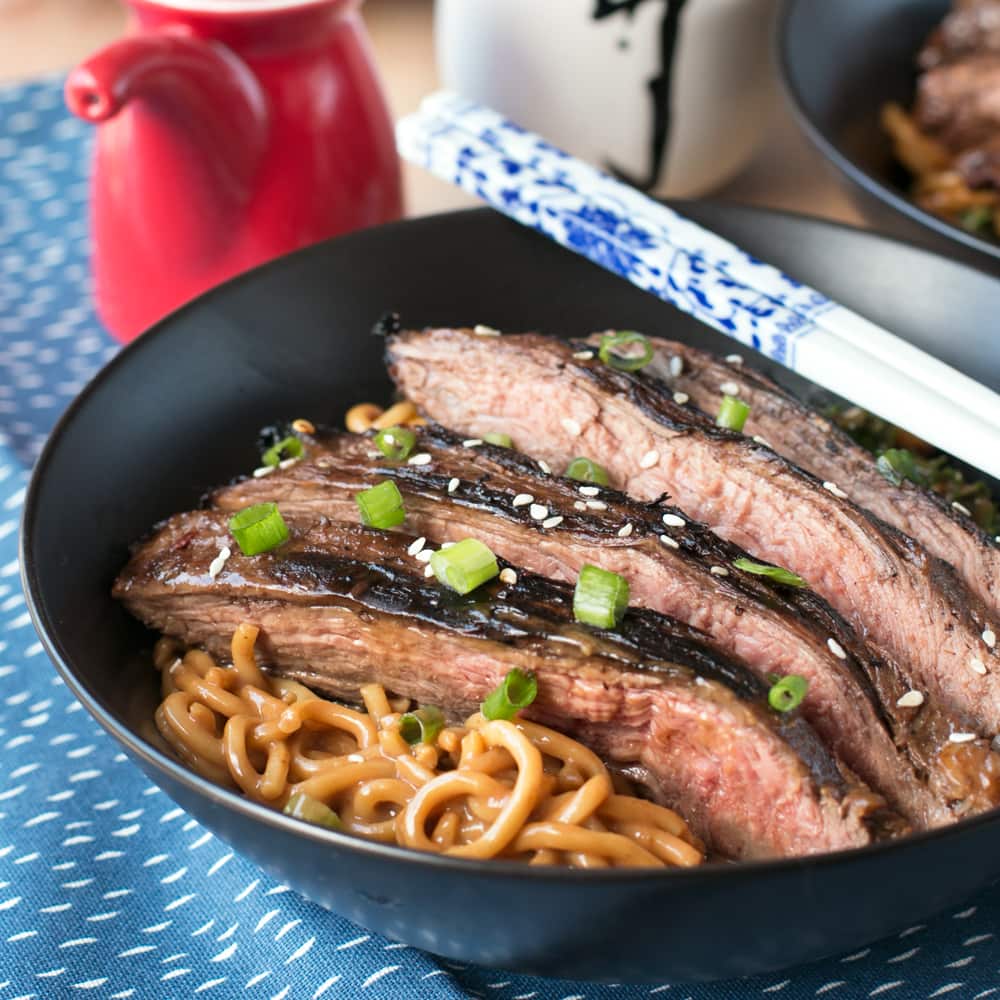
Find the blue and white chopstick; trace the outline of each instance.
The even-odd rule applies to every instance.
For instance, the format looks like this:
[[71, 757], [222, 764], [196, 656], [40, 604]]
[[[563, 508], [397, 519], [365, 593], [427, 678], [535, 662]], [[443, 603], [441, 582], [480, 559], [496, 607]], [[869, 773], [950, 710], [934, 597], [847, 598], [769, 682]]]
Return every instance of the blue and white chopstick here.
[[397, 138], [401, 154], [478, 196], [502, 212], [535, 229], [830, 390], [906, 428], [994, 475], [1000, 475], [1000, 396], [768, 266], [651, 199], [571, 157], [503, 119], [497, 113], [446, 93], [430, 97], [420, 111], [398, 123]]
[[[738, 247], [633, 188], [568, 155], [504, 119], [498, 112], [447, 91], [430, 95], [422, 104], [421, 113], [453, 123], [464, 137], [482, 142], [481, 150], [514, 159], [546, 180], [568, 181], [576, 191], [592, 200], [606, 197], [615, 200], [633, 224], [658, 231], [666, 242], [698, 257], [725, 276], [765, 296], [777, 306], [795, 313], [807, 324], [823, 327], [897, 370], [940, 391], [946, 379], [965, 401], [972, 401], [1000, 429], [1000, 396], [875, 324], [782, 273], [778, 269], [743, 252]], [[775, 317], [784, 326], [790, 325], [785, 311]], [[805, 327], [798, 327], [797, 339], [804, 337]]]

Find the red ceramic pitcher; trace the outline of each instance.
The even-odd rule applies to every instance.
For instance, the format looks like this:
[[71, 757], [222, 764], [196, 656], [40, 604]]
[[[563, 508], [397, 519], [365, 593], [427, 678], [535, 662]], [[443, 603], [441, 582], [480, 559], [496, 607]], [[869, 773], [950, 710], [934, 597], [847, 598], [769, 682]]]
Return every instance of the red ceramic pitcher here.
[[356, 0], [129, 0], [132, 11], [129, 33], [75, 69], [67, 79], [66, 96], [70, 110], [89, 122], [100, 123], [92, 188], [93, 261], [98, 312], [109, 330], [122, 341], [131, 339], [167, 312], [208, 288], [267, 259], [341, 232], [397, 218], [401, 211], [400, 178], [391, 125], [370, 56]]

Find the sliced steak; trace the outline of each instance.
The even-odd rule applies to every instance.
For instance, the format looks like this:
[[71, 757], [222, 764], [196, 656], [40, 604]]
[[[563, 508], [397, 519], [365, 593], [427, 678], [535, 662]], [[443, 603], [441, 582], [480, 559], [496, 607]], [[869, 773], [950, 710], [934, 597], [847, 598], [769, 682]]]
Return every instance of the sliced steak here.
[[973, 55], [986, 53], [1000, 55], [1000, 2], [996, 0], [977, 0], [977, 2], [958, 5], [944, 19], [931, 35], [918, 56], [918, 65], [923, 69], [930, 69], [943, 63], [959, 61]]
[[446, 329], [396, 334], [387, 343], [391, 371], [400, 389], [433, 419], [468, 434], [508, 433], [526, 453], [555, 465], [578, 453], [606, 465], [614, 483], [637, 498], [651, 500], [668, 493], [681, 509], [735, 543], [801, 576], [855, 626], [862, 638], [903, 666], [912, 688], [956, 720], [959, 741], [979, 729], [991, 737], [1000, 730], [1000, 660], [986, 608], [968, 592], [949, 565], [929, 555], [923, 547], [852, 503], [838, 484], [821, 482], [750, 438], [718, 428], [706, 415], [675, 403], [667, 387], [653, 375], [612, 370], [582, 345], [534, 335], [482, 338], [467, 330]]
[[[643, 504], [619, 493], [544, 474], [533, 461], [513, 450], [480, 443], [467, 446], [450, 432], [433, 425], [417, 432], [417, 464], [390, 462], [375, 448], [370, 437], [321, 431], [306, 440], [306, 459], [263, 478], [251, 478], [217, 491], [210, 500], [229, 513], [258, 502], [278, 501], [285, 516], [307, 523], [322, 517], [357, 521], [355, 493], [389, 477], [405, 496], [407, 518], [403, 530], [439, 543], [472, 535], [482, 540], [506, 560], [553, 579], [573, 582], [586, 562], [623, 574], [629, 581], [633, 603], [669, 614], [707, 633], [725, 654], [742, 660], [763, 681], [773, 674], [798, 673], [811, 685], [802, 712], [835, 753], [917, 827], [941, 824], [970, 811], [994, 806], [977, 774], [970, 775], [968, 795], [958, 795], [954, 762], [942, 767], [938, 752], [948, 744], [949, 721], [927, 703], [919, 709], [896, 706], [909, 687], [898, 668], [875, 660], [844, 620], [813, 592], [782, 586], [734, 567], [747, 553], [663, 503]], [[845, 660], [833, 654], [828, 644], [831, 638], [846, 652]]]
[[919, 76], [913, 113], [918, 126], [929, 135], [941, 142], [950, 150], [957, 153], [984, 145], [1000, 131], [1000, 54], [987, 52], [950, 63], [940, 64]]
[[248, 559], [234, 553], [214, 579], [208, 570], [222, 547], [230, 543], [225, 513], [201, 512], [174, 516], [136, 552], [114, 586], [115, 596], [148, 625], [225, 657], [233, 628], [243, 619], [260, 625], [259, 653], [270, 668], [339, 698], [356, 699], [359, 685], [375, 680], [396, 692], [459, 715], [469, 712], [514, 667], [536, 672], [540, 694], [530, 716], [578, 736], [615, 763], [647, 767], [660, 799], [677, 807], [716, 851], [739, 858], [802, 854], [863, 844], [870, 839], [869, 825], [891, 819], [881, 799], [841, 771], [802, 717], [779, 715], [766, 707], [766, 688], [751, 674], [710, 647], [696, 630], [646, 610], [630, 610], [619, 632], [600, 632], [573, 623], [570, 588], [521, 572], [515, 586], [495, 581], [462, 598], [423, 576], [423, 567], [406, 554], [412, 538], [334, 522], [319, 522], [304, 530], [293, 524], [290, 541], [271, 553]]
[[803, 404], [764, 375], [752, 369], [670, 340], [652, 339], [656, 354], [648, 372], [663, 380], [674, 391], [686, 394], [693, 405], [712, 417], [718, 413], [723, 394], [736, 394], [751, 407], [744, 433], [761, 438], [782, 456], [823, 480], [836, 483], [849, 493], [853, 501], [923, 544], [930, 553], [954, 565], [967, 585], [1000, 620], [1000, 548], [968, 516], [934, 493], [907, 481], [896, 487], [879, 472], [872, 456], [829, 420]]

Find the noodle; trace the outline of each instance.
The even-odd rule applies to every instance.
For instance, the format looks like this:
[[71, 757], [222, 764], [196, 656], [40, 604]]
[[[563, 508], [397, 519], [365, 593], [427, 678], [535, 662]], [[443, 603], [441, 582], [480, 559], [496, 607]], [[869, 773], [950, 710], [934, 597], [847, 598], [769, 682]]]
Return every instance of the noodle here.
[[365, 712], [326, 700], [294, 681], [268, 678], [261, 670], [253, 653], [258, 627], [241, 623], [232, 637], [232, 666], [221, 666], [200, 649], [181, 652], [170, 639], [158, 642], [153, 661], [161, 673], [162, 701], [154, 716], [161, 735], [182, 760], [205, 778], [240, 790], [250, 799], [281, 810], [293, 800], [312, 800], [333, 811], [347, 834], [456, 857], [517, 859], [532, 865], [590, 868], [621, 866], [693, 866], [703, 861], [702, 848], [677, 813], [645, 800], [617, 793], [608, 770], [593, 752], [563, 734], [521, 719], [491, 721], [476, 713], [462, 726], [442, 727], [430, 743], [408, 744], [398, 729], [407, 701], [390, 698], [379, 684], [364, 685], [360, 692]]
[[927, 211], [973, 229], [965, 220], [971, 216], [974, 221], [981, 215], [993, 234], [1000, 235], [1000, 192], [986, 189], [973, 189], [953, 167], [958, 154], [952, 154], [945, 146], [923, 132], [912, 117], [899, 104], [889, 103], [883, 107], [881, 116], [882, 126], [892, 139], [895, 157], [914, 176], [913, 195], [918, 205]]

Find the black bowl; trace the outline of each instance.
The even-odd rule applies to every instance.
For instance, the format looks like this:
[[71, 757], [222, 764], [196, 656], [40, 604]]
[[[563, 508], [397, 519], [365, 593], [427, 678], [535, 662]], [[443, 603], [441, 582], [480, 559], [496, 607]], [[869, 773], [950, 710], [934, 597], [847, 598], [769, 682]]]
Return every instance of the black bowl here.
[[[255, 431], [274, 419], [302, 416], [336, 423], [355, 401], [384, 398], [389, 388], [381, 361], [382, 343], [368, 331], [384, 310], [398, 309], [410, 325], [474, 323], [567, 335], [616, 326], [663, 332], [712, 349], [731, 350], [732, 343], [602, 270], [488, 211], [472, 211], [392, 225], [316, 246], [233, 281], [168, 318], [121, 353], [76, 400], [51, 437], [34, 473], [25, 506], [21, 563], [31, 611], [47, 650], [74, 693], [149, 775], [206, 827], [304, 895], [388, 936], [452, 958], [577, 979], [656, 980], [717, 979], [770, 970], [852, 948], [944, 909], [1000, 875], [1000, 814], [900, 842], [815, 858], [657, 873], [539, 871], [509, 864], [449, 860], [360, 841], [295, 822], [195, 777], [159, 747], [150, 724], [155, 676], [142, 656], [152, 639], [109, 598], [109, 585], [126, 558], [127, 546], [161, 517], [196, 505], [203, 490], [255, 465]], [[992, 279], [930, 254], [832, 224], [728, 206], [691, 203], [683, 209], [697, 220], [938, 353], [1000, 386], [1000, 355], [987, 339], [993, 323]]]
[[891, 144], [879, 121], [882, 105], [891, 100], [909, 108], [913, 101], [916, 79], [915, 56], [933, 27], [940, 22], [951, 6], [948, 0], [785, 0], [779, 23], [779, 59], [784, 85], [800, 125], [826, 158], [851, 182], [850, 189], [860, 209], [880, 228], [975, 265], [994, 274], [1000, 273], [1000, 242], [977, 235], [921, 209], [908, 195], [909, 175], [893, 158]]

